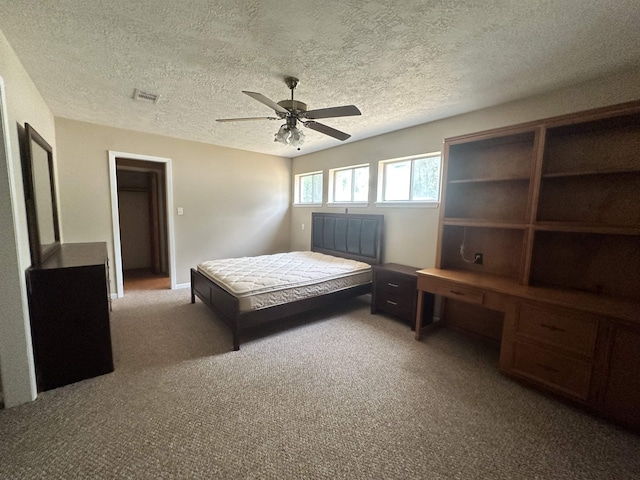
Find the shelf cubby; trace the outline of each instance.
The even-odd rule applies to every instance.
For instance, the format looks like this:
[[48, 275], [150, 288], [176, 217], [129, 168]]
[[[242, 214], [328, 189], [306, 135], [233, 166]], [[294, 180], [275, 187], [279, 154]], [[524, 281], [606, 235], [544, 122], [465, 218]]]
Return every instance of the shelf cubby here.
[[534, 237], [530, 284], [534, 286], [552, 287], [592, 293], [598, 295], [627, 298], [640, 300], [640, 235], [617, 235], [590, 233], [579, 233], [559, 231], [536, 231]]
[[533, 160], [533, 147], [535, 136], [535, 131], [527, 131], [527, 132], [479, 140], [466, 143], [454, 144], [449, 147], [447, 178], [448, 182], [469, 181], [514, 180], [529, 179]]
[[457, 183], [449, 183], [446, 190], [445, 210], [444, 214], [445, 218], [464, 218], [497, 222], [518, 223], [523, 223], [527, 222], [528, 203], [530, 182], [528, 178], [524, 179], [504, 181]]
[[542, 175], [570, 174], [620, 172], [640, 172], [640, 164], [638, 157], [640, 150], [640, 114], [624, 115], [619, 117], [607, 118], [581, 123], [560, 126], [548, 129], [546, 138], [544, 159]]
[[544, 222], [576, 222], [598, 224], [605, 226], [627, 226], [640, 225], [640, 170], [623, 173], [604, 173], [596, 175], [585, 175], [542, 177], [537, 212], [537, 221]]
[[[442, 233], [442, 247], [440, 268], [447, 269], [473, 271], [504, 276], [518, 281], [521, 275], [524, 252], [525, 236], [525, 230], [512, 228], [469, 227], [453, 225], [444, 225]], [[483, 264], [479, 265], [468, 261], [474, 258], [475, 253], [483, 253]], [[466, 262], [460, 254], [460, 247], [464, 242]]]

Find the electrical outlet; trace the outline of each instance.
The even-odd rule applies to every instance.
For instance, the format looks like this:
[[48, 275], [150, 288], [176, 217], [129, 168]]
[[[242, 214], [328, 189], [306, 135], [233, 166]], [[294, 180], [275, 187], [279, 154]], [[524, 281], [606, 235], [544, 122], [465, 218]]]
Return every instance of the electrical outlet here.
[[484, 264], [483, 263], [483, 254], [481, 253], [476, 253], [474, 257], [474, 263], [480, 265]]

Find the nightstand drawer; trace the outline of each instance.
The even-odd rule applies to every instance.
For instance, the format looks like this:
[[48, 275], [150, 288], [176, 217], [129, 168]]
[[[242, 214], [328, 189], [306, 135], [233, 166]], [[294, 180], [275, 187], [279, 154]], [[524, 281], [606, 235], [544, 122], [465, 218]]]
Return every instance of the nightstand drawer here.
[[531, 345], [515, 342], [514, 349], [512, 372], [543, 383], [556, 389], [586, 401], [588, 394], [592, 368], [591, 364], [583, 362], [568, 356]]
[[376, 271], [376, 287], [379, 293], [385, 293], [390, 296], [402, 296], [415, 295], [416, 291], [416, 279], [411, 277], [406, 276], [392, 272], [381, 270]]
[[376, 300], [376, 309], [380, 310], [399, 317], [406, 321], [407, 323], [411, 323], [415, 321], [414, 314], [415, 316], [415, 305], [413, 301], [407, 301], [406, 299], [383, 297], [378, 296]]
[[587, 314], [567, 311], [556, 308], [551, 309], [528, 304], [520, 304], [518, 312], [516, 327], [516, 333], [520, 336], [532, 339], [592, 358], [594, 354], [598, 323], [598, 318]]

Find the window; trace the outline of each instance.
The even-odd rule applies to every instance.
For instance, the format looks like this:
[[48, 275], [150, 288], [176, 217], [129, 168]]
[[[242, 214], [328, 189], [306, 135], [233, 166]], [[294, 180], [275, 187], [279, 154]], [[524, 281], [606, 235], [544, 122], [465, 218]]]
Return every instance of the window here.
[[356, 166], [329, 170], [330, 179], [329, 200], [332, 203], [367, 203], [369, 191], [369, 165], [360, 165]]
[[323, 175], [321, 171], [319, 172], [313, 172], [295, 175], [294, 198], [294, 204], [322, 204], [322, 193]]
[[441, 157], [439, 152], [433, 154], [383, 161], [379, 162], [378, 202], [420, 203], [439, 202], [440, 173], [441, 169]]

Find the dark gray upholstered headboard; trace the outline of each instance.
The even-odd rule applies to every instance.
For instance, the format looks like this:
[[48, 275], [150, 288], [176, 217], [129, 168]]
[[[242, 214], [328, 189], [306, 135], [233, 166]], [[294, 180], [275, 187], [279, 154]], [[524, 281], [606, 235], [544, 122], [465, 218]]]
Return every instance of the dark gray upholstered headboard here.
[[376, 265], [382, 263], [382, 243], [384, 215], [348, 214], [312, 212], [312, 251], [343, 257]]

